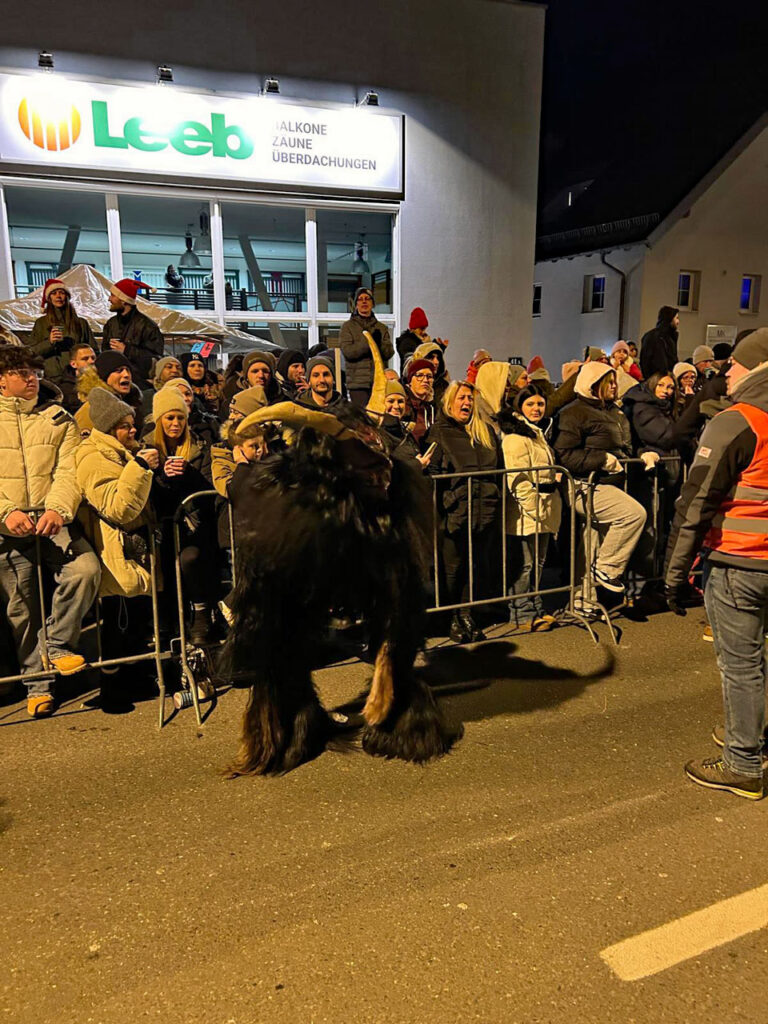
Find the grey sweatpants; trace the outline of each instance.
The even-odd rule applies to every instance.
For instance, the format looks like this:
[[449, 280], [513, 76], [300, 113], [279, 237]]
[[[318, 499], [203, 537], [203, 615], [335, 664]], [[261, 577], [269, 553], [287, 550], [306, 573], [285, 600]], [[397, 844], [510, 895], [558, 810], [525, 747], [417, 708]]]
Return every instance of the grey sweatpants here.
[[[585, 566], [588, 562], [591, 569], [598, 569], [607, 575], [614, 578], [622, 576], [645, 527], [647, 513], [641, 504], [620, 488], [607, 484], [597, 484], [594, 489], [592, 530], [590, 536], [584, 536], [584, 542], [579, 548], [577, 570], [583, 578], [583, 595], [585, 600], [595, 601], [595, 594], [591, 571], [585, 573]], [[577, 513], [586, 516], [586, 482], [576, 482]]]

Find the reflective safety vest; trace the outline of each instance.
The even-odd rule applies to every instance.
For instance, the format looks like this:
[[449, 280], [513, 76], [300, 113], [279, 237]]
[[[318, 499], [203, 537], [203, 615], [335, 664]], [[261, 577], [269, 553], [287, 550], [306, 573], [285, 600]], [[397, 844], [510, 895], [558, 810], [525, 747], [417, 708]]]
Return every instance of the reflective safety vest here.
[[749, 465], [740, 475], [729, 496], [722, 502], [704, 542], [704, 546], [712, 550], [744, 558], [768, 560], [768, 413], [748, 404], [738, 403], [721, 415], [727, 415], [733, 411], [739, 412], [746, 420], [756, 437], [756, 445], [753, 457]]

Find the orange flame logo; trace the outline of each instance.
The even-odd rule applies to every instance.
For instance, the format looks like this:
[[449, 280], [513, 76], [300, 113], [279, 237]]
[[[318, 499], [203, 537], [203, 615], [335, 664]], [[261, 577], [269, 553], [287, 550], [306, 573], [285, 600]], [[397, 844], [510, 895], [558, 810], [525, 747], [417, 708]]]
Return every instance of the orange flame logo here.
[[79, 139], [81, 128], [81, 119], [79, 111], [73, 106], [61, 116], [56, 119], [49, 118], [40, 110], [30, 104], [26, 98], [21, 101], [18, 112], [19, 124], [25, 136], [39, 148], [50, 151], [62, 151], [67, 149]]

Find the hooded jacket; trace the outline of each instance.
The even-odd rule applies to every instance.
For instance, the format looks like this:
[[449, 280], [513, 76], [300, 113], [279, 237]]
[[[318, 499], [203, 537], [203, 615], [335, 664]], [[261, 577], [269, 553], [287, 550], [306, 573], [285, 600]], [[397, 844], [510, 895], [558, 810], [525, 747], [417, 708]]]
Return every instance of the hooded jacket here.
[[[668, 586], [677, 587], [685, 583], [694, 560], [723, 504], [733, 496], [740, 477], [754, 459], [758, 437], [738, 407], [725, 410], [714, 417], [703, 431], [697, 453], [677, 504], [666, 556], [665, 578]], [[768, 364], [760, 364], [742, 379], [732, 395], [734, 403], [751, 406], [768, 414]], [[764, 572], [768, 572], [768, 560], [705, 549], [706, 557], [714, 564]], [[760, 442], [765, 443], [766, 437], [760, 437]]]
[[495, 420], [502, 408], [507, 387], [510, 376], [510, 363], [498, 361], [490, 361], [481, 365], [478, 370], [475, 383], [475, 387], [480, 399], [479, 403], [481, 412], [486, 418]]
[[537, 533], [556, 533], [560, 525], [562, 504], [554, 469], [538, 473], [528, 472], [526, 468], [553, 467], [555, 463], [554, 455], [541, 429], [518, 413], [503, 409], [499, 419], [502, 436], [502, 449], [505, 468], [515, 471], [507, 474], [506, 481], [509, 493], [506, 500], [506, 532], [511, 535], [527, 536]]
[[151, 521], [147, 507], [153, 478], [152, 470], [135, 460], [129, 451], [112, 435], [93, 429], [76, 450], [75, 457], [77, 482], [87, 504], [81, 506], [79, 516], [87, 536], [102, 563], [100, 595], [132, 597], [147, 594], [151, 591], [150, 574], [141, 564], [125, 556], [124, 533], [134, 532]]
[[665, 306], [661, 308], [657, 326], [642, 336], [639, 359], [642, 375], [647, 380], [655, 373], [671, 374], [675, 365], [678, 361], [678, 330], [672, 327], [671, 322], [678, 311], [672, 307]]
[[363, 390], [372, 388], [373, 378], [373, 360], [367, 341], [363, 335], [363, 331], [368, 331], [377, 341], [385, 365], [394, 352], [388, 327], [377, 320], [374, 315], [364, 318], [355, 313], [342, 325], [339, 336], [339, 342], [346, 363], [347, 387], [351, 390]]
[[433, 387], [434, 399], [436, 403], [440, 402], [448, 386], [449, 378], [446, 371], [443, 348], [436, 342], [430, 341], [420, 343], [413, 351], [413, 360], [425, 359], [434, 354], [438, 355], [439, 361], [438, 369], [435, 374], [435, 378]]
[[[603, 470], [606, 454], [610, 453], [621, 459], [632, 457], [631, 431], [628, 420], [616, 403], [610, 403], [604, 406], [593, 394], [592, 389], [606, 374], [614, 372], [607, 364], [588, 362], [579, 371], [574, 387], [577, 400], [565, 407], [560, 413], [559, 428], [554, 444], [557, 461], [577, 479], [587, 479], [593, 472]], [[618, 483], [624, 474], [602, 474], [601, 483]]]
[[678, 435], [675, 422], [672, 416], [670, 399], [660, 399], [651, 393], [643, 383], [632, 388], [624, 397], [623, 408], [630, 422], [637, 452], [641, 454], [647, 452], [655, 452], [661, 456], [678, 453]]
[[43, 380], [37, 399], [29, 400], [0, 396], [0, 462], [2, 466], [0, 477], [0, 534], [9, 535], [4, 521], [13, 510], [39, 508], [56, 511], [67, 524], [74, 519], [81, 497], [75, 476], [75, 452], [79, 443], [79, 436], [72, 416], [60, 405], [62, 395], [53, 383]]
[[131, 388], [127, 396], [117, 392], [101, 379], [93, 366], [88, 366], [77, 380], [77, 396], [82, 403], [75, 413], [75, 421], [81, 435], [87, 435], [93, 428], [90, 413], [88, 396], [93, 388], [102, 388], [116, 395], [120, 400], [125, 402], [134, 409], [134, 424], [140, 436], [143, 423], [143, 395], [135, 383], [131, 383]]

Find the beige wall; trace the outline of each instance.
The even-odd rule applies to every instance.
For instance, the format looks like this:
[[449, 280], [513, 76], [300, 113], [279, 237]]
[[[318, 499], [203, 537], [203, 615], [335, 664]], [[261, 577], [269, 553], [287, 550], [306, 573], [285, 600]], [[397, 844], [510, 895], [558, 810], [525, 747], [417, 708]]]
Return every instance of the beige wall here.
[[[753, 141], [675, 224], [648, 251], [645, 261], [640, 327], [643, 332], [654, 326], [660, 305], [677, 305], [677, 276], [681, 269], [700, 271], [699, 309], [695, 312], [681, 312], [679, 350], [681, 357], [689, 356], [694, 347], [704, 342], [707, 324], [730, 324], [741, 330], [768, 324], [768, 127]], [[744, 274], [762, 274], [762, 291], [759, 314], [739, 314], [741, 281]]]

